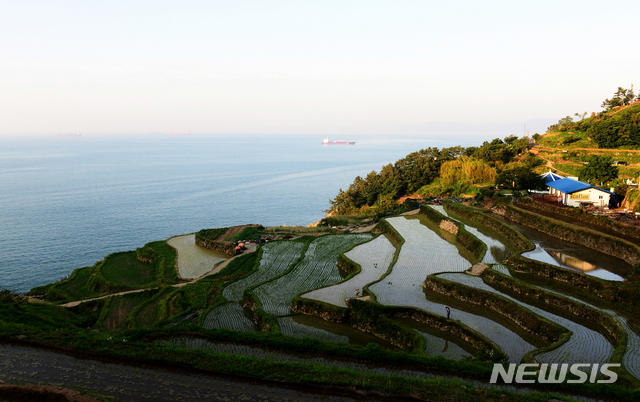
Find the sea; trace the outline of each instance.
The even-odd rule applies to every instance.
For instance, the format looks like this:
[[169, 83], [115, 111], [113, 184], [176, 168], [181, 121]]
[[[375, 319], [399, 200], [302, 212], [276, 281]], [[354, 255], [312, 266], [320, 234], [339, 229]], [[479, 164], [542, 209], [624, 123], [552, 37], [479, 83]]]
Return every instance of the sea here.
[[79, 137], [58, 137], [0, 138], [0, 288], [23, 292], [68, 276], [75, 268], [91, 266], [110, 253], [135, 249], [149, 242], [204, 229], [254, 223], [266, 226], [297, 225], [305, 226], [322, 219], [339, 189], [346, 189], [357, 175], [363, 176], [422, 148], [479, 145], [470, 138], [344, 136], [343, 140], [356, 140], [356, 145], [322, 145], [320, 135], [198, 135], [168, 136], [164, 134], [133, 135], [83, 135]]

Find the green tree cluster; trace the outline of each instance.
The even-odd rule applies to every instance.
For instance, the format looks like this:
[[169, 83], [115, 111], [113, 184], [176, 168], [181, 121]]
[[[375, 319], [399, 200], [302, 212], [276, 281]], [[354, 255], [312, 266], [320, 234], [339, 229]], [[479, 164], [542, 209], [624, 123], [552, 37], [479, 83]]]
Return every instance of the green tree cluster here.
[[468, 156], [472, 156], [477, 159], [482, 160], [488, 163], [492, 166], [498, 168], [505, 164], [510, 162], [517, 156], [521, 154], [528, 149], [529, 143], [527, 138], [519, 138], [514, 135], [504, 138], [504, 141], [499, 138], [495, 138], [490, 142], [486, 141], [479, 147], [470, 147], [464, 152]]
[[634, 100], [635, 96], [632, 89], [625, 89], [619, 86], [618, 89], [614, 95], [611, 99], [605, 99], [601, 106], [605, 111], [609, 111], [617, 107], [631, 104]]
[[477, 188], [473, 185], [492, 185], [496, 178], [496, 169], [492, 167], [486, 162], [471, 156], [463, 156], [457, 159], [443, 163], [440, 169], [440, 177], [430, 184], [418, 190], [418, 194], [425, 195], [435, 195], [439, 196], [447, 194], [456, 195], [477, 193]]
[[412, 153], [392, 164], [384, 165], [379, 173], [372, 171], [364, 179], [358, 175], [346, 191], [340, 190], [338, 194], [333, 200], [329, 200], [330, 206], [329, 211], [341, 215], [368, 212], [369, 207], [375, 210], [395, 204], [395, 199], [401, 195], [413, 193], [439, 176], [440, 167], [443, 163], [454, 159], [462, 155], [465, 149], [459, 146], [441, 149], [435, 148], [428, 148]]
[[593, 139], [601, 148], [612, 148], [634, 146], [640, 146], [640, 105], [635, 105], [613, 114], [602, 113], [598, 117], [587, 120], [586, 129], [587, 135]]
[[510, 190], [544, 190], [546, 187], [546, 183], [540, 174], [534, 172], [531, 166], [524, 164], [513, 166], [500, 172], [496, 179], [496, 185]]
[[613, 162], [611, 156], [605, 155], [592, 155], [587, 160], [587, 164], [579, 170], [579, 174], [580, 180], [598, 185], [601, 183], [606, 183], [617, 179], [619, 171], [618, 166], [613, 166]]
[[[529, 145], [528, 139], [511, 135], [503, 139], [496, 138], [490, 142], [486, 141], [479, 147], [464, 148], [460, 146], [442, 149], [428, 148], [412, 153], [392, 164], [384, 165], [379, 173], [372, 171], [364, 178], [357, 176], [346, 191], [341, 189], [336, 197], [329, 201], [330, 207], [327, 211], [338, 215], [359, 214], [373, 214], [393, 208], [397, 205], [396, 199], [404, 195], [416, 193], [438, 195], [450, 194], [457, 195], [475, 190], [474, 184], [492, 184], [498, 171], [528, 149]], [[447, 166], [443, 171], [442, 167], [447, 163], [459, 159], [461, 161]], [[424, 188], [439, 178], [443, 179], [431, 187]]]

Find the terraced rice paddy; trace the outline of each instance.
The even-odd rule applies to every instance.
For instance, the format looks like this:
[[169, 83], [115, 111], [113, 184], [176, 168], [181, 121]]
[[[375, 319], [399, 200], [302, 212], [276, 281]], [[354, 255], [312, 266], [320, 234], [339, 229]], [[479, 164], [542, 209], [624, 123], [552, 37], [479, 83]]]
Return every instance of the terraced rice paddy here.
[[208, 314], [203, 323], [203, 327], [207, 329], [227, 329], [231, 330], [252, 332], [256, 331], [254, 323], [244, 315], [244, 308], [237, 302], [230, 302], [221, 305], [214, 309]]
[[[554, 256], [539, 244], [535, 243], [535, 249], [528, 252], [522, 253], [522, 256], [534, 260], [542, 262], [559, 267], [576, 271], [582, 272], [587, 275], [592, 276], [611, 281], [624, 281], [623, 277], [605, 269], [595, 269], [583, 271], [582, 269], [572, 268], [576, 266], [582, 266], [584, 262], [581, 259], [565, 254], [558, 250], [556, 250], [556, 256]], [[552, 249], [551, 252], [555, 252]]]
[[299, 293], [336, 283], [342, 280], [337, 265], [337, 258], [340, 252], [347, 250], [356, 244], [361, 243], [371, 238], [371, 234], [351, 234], [347, 235], [333, 235], [320, 237], [311, 242], [302, 261], [293, 268], [291, 272], [281, 277], [256, 288], [254, 292], [261, 302], [264, 311], [274, 316], [284, 316], [289, 314], [291, 301], [294, 296]]
[[[506, 250], [507, 248], [502, 242], [479, 231], [478, 229], [468, 225], [465, 225], [465, 229], [484, 243], [487, 247], [487, 251], [484, 256], [481, 262], [489, 264], [495, 264], [501, 262], [497, 260], [495, 255], [491, 252], [492, 248], [496, 248], [498, 250]], [[430, 207], [451, 219], [455, 219], [450, 217], [448, 213], [443, 206], [439, 205], [430, 205]]]
[[295, 241], [280, 241], [267, 243], [262, 246], [262, 254], [258, 268], [255, 272], [247, 277], [228, 285], [223, 292], [223, 296], [230, 301], [239, 301], [242, 299], [244, 290], [247, 288], [268, 280], [285, 272], [300, 256], [305, 245], [303, 242]]
[[239, 303], [242, 298], [245, 289], [254, 285], [268, 280], [284, 272], [300, 257], [305, 244], [301, 242], [291, 241], [268, 242], [262, 246], [262, 256], [257, 270], [249, 276], [228, 285], [223, 291], [223, 296], [230, 302], [217, 307], [208, 314], [203, 324], [203, 328], [223, 328], [242, 331], [255, 331], [254, 323], [245, 316], [243, 308]]
[[216, 264], [227, 259], [224, 254], [200, 247], [195, 244], [195, 234], [173, 237], [166, 242], [176, 249], [178, 256], [177, 263], [179, 276], [186, 279], [194, 279], [199, 277], [212, 270]]
[[266, 359], [277, 362], [297, 362], [311, 364], [319, 364], [332, 367], [348, 369], [364, 373], [372, 373], [386, 375], [394, 375], [406, 377], [421, 377], [434, 378], [436, 377], [453, 379], [457, 377], [434, 375], [425, 371], [395, 369], [369, 364], [357, 363], [351, 360], [328, 359], [321, 357], [308, 357], [292, 353], [281, 352], [273, 351], [261, 348], [227, 343], [214, 343], [203, 339], [182, 337], [174, 339], [165, 343], [176, 347], [194, 349], [202, 349], [211, 350], [220, 353], [236, 354], [261, 359]]
[[[387, 220], [400, 234], [405, 240], [397, 260], [390, 274], [369, 288], [377, 297], [378, 302], [385, 305], [414, 307], [423, 310], [442, 316], [446, 316], [444, 305], [427, 300], [422, 287], [423, 282], [428, 275], [433, 273], [453, 271], [463, 272], [472, 265], [459, 254], [457, 248], [441, 238], [418, 221], [400, 217]], [[451, 319], [457, 320], [487, 337], [496, 343], [507, 355], [510, 361], [516, 363], [520, 361], [525, 354], [535, 348], [514, 332], [495, 322], [485, 317], [461, 311], [453, 311]]]
[[509, 270], [506, 266], [498, 264], [491, 266], [491, 269], [495, 269], [494, 270], [503, 274], [511, 277], [512, 276]]
[[[623, 364], [632, 375], [638, 379], [640, 379], [640, 329], [632, 327], [625, 318], [614, 312], [609, 312], [613, 315], [627, 333], [628, 337], [627, 347], [623, 359]], [[608, 310], [602, 310], [606, 312]]]
[[309, 326], [298, 323], [291, 317], [281, 317], [277, 319], [281, 332], [285, 335], [301, 338], [305, 337], [340, 343], [349, 343], [349, 338], [346, 336], [336, 334], [322, 329]]
[[315, 290], [305, 294], [302, 297], [321, 301], [342, 307], [347, 307], [345, 299], [349, 297], [353, 297], [356, 289], [362, 290], [365, 285], [377, 280], [386, 273], [393, 258], [395, 252], [395, 248], [385, 236], [378, 236], [378, 237], [366, 243], [357, 246], [344, 254], [350, 259], [361, 266], [361, 272], [349, 280], [335, 285]]
[[442, 273], [438, 277], [467, 286], [497, 294], [510, 300], [530, 310], [536, 314], [560, 325], [570, 330], [573, 334], [569, 340], [558, 348], [548, 352], [536, 355], [536, 360], [542, 363], [597, 363], [602, 364], [608, 362], [613, 352], [613, 347], [609, 341], [601, 334], [574, 322], [541, 309], [519, 301], [494, 289], [483, 282], [481, 278], [465, 274], [451, 273]]
[[449, 359], [460, 360], [464, 358], [471, 358], [471, 355], [459, 346], [454, 343], [433, 335], [419, 331], [418, 332], [425, 337], [426, 343], [425, 351], [428, 356], [442, 356]]
[[599, 308], [581, 300], [546, 288], [539, 288], [549, 292], [576, 301], [594, 309], [599, 310], [611, 316], [618, 321], [627, 334], [627, 347], [623, 356], [623, 364], [632, 375], [640, 380], [640, 329], [636, 328], [629, 323], [626, 318], [613, 311]]

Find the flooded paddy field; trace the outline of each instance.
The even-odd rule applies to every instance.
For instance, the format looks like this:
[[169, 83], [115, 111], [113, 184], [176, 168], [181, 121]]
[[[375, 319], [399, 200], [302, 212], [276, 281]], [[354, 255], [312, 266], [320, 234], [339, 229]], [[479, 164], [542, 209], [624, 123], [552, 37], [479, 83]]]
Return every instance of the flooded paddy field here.
[[361, 291], [364, 286], [379, 279], [386, 273], [393, 258], [396, 249], [385, 236], [378, 236], [378, 237], [366, 243], [356, 246], [344, 255], [361, 266], [361, 272], [350, 279], [335, 285], [315, 290], [311, 292], [303, 294], [302, 297], [317, 300], [336, 305], [340, 307], [348, 307], [345, 298], [354, 297], [356, 289]]
[[600, 308], [574, 297], [550, 289], [540, 288], [546, 291], [572, 300], [594, 309], [599, 310], [611, 316], [618, 321], [627, 334], [627, 347], [623, 356], [623, 363], [625, 367], [632, 375], [638, 379], [640, 379], [640, 327], [630, 322], [623, 316], [614, 311]]
[[426, 342], [425, 353], [429, 356], [441, 356], [449, 359], [458, 360], [462, 360], [468, 358], [473, 358], [472, 352], [474, 349], [472, 345], [467, 343], [461, 339], [450, 334], [423, 323], [417, 322], [413, 320], [404, 318], [396, 319], [399, 323], [409, 326], [424, 337]]
[[170, 238], [167, 243], [176, 249], [178, 256], [177, 263], [179, 276], [185, 279], [195, 279], [205, 274], [213, 269], [216, 264], [225, 260], [228, 256], [222, 253], [200, 247], [195, 244], [195, 234], [179, 236]]
[[285, 316], [289, 314], [292, 299], [298, 293], [315, 289], [336, 283], [342, 280], [337, 264], [338, 255], [356, 245], [371, 239], [371, 234], [350, 234], [348, 235], [340, 235], [322, 236], [312, 241], [306, 251], [302, 260], [289, 272], [285, 275], [255, 288], [254, 292], [261, 301], [264, 311], [274, 316]]
[[508, 224], [518, 230], [534, 243], [537, 248], [533, 251], [522, 253], [524, 257], [561, 267], [583, 272], [587, 275], [595, 276], [605, 280], [622, 281], [632, 271], [632, 267], [626, 262], [617, 258], [583, 246], [561, 240], [538, 231], [509, 221], [504, 221]]
[[[434, 302], [426, 299], [422, 285], [426, 277], [433, 273], [453, 271], [462, 272], [471, 267], [470, 263], [460, 255], [456, 247], [444, 240], [417, 220], [408, 220], [404, 218], [392, 218], [387, 220], [396, 229], [405, 240], [397, 260], [390, 274], [374, 285], [370, 286], [370, 290], [376, 295], [378, 302], [385, 305], [414, 307], [446, 318], [445, 304]], [[504, 326], [484, 316], [457, 310], [452, 315], [451, 319], [457, 320], [487, 337], [497, 344], [508, 356], [510, 362], [518, 363], [526, 353], [536, 348], [520, 336]]]
[[490, 287], [481, 278], [464, 274], [445, 273], [437, 276], [444, 279], [477, 289], [493, 293], [506, 298], [530, 310], [534, 313], [560, 325], [572, 332], [570, 339], [556, 349], [540, 354], [535, 357], [540, 363], [594, 363], [603, 364], [608, 362], [613, 352], [613, 345], [601, 334], [572, 321], [519, 301]]
[[245, 331], [254, 332], [258, 330], [251, 319], [251, 313], [247, 312], [237, 301], [232, 301], [221, 305], [212, 310], [206, 317], [203, 323], [203, 327], [209, 329], [226, 329], [238, 331]]
[[223, 296], [230, 302], [221, 305], [209, 312], [203, 323], [204, 328], [222, 328], [243, 331], [257, 331], [251, 319], [251, 314], [244, 309], [240, 304], [245, 289], [273, 278], [285, 272], [301, 255], [304, 249], [305, 243], [293, 241], [280, 241], [266, 244], [262, 246], [262, 255], [257, 270], [250, 275], [226, 286], [223, 291]]
[[502, 257], [506, 257], [511, 252], [504, 243], [493, 236], [486, 234], [477, 228], [475, 223], [463, 218], [460, 219], [451, 217], [442, 205], [429, 205], [429, 207], [448, 217], [465, 225], [465, 229], [485, 244], [487, 248], [486, 252], [481, 261], [482, 263], [495, 264], [501, 262]]

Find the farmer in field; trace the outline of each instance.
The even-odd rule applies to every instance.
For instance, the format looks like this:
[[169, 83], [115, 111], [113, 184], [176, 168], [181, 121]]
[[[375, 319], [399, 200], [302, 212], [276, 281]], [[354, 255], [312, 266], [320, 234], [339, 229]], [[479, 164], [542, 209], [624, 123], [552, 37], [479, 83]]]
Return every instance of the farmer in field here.
[[445, 306], [445, 308], [447, 315], [447, 319], [451, 318], [450, 317], [450, 312], [451, 312], [449, 307], [447, 306]]
[[359, 297], [359, 289], [356, 289], [355, 292], [355, 296], [356, 298]]

